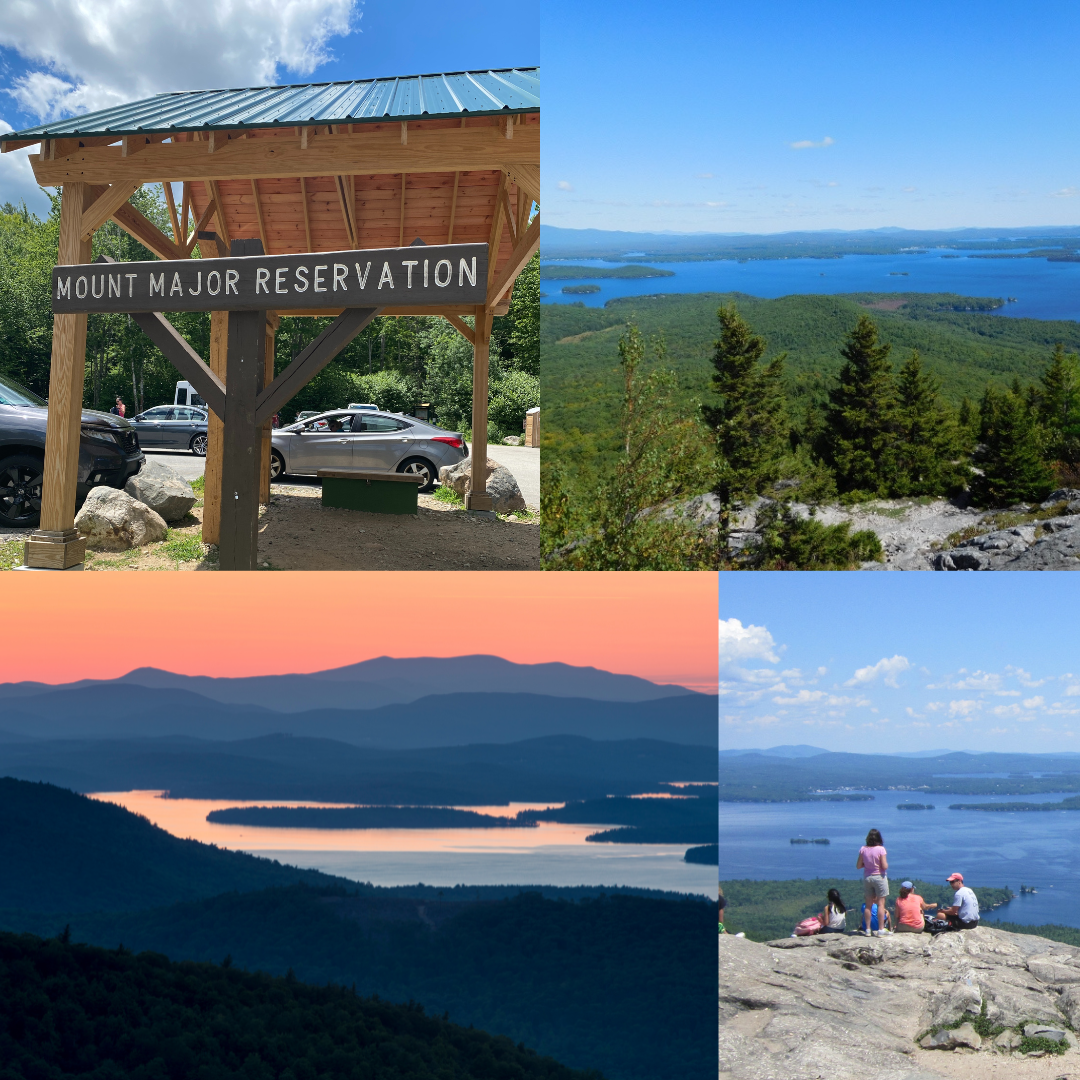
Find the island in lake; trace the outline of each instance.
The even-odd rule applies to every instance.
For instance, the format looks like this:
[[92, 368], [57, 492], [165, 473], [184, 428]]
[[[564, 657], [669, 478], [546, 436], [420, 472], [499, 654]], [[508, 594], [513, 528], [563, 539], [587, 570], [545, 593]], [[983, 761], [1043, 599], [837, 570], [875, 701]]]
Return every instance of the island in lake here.
[[536, 827], [535, 821], [518, 817], [503, 817], [444, 807], [407, 806], [307, 807], [257, 806], [229, 808], [211, 811], [207, 816], [209, 822], [260, 827], [328, 829], [354, 829], [525, 828]]
[[540, 279], [545, 280], [572, 279], [579, 280], [616, 278], [621, 279], [633, 279], [656, 278], [675, 276], [674, 272], [640, 264], [631, 264], [615, 267], [603, 267], [557, 264], [543, 264], [540, 268]]
[[601, 292], [600, 285], [584, 284], [582, 285], [564, 286], [560, 291], [565, 294], [593, 294]]

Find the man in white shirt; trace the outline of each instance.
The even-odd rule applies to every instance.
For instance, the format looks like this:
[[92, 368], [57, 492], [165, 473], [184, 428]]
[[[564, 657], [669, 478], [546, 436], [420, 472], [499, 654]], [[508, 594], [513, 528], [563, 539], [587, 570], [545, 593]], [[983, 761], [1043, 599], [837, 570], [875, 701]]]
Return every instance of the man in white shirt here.
[[954, 891], [954, 905], [945, 909], [940, 913], [942, 917], [947, 919], [951, 927], [957, 929], [969, 929], [979, 926], [979, 905], [975, 894], [972, 889], [964, 886], [963, 874], [955, 873], [948, 877], [947, 881]]

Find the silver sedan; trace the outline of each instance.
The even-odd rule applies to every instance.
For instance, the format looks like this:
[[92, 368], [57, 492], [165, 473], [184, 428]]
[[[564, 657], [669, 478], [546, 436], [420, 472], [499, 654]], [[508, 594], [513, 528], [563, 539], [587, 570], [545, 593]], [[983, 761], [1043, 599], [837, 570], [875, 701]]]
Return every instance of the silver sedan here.
[[440, 467], [454, 465], [468, 456], [468, 446], [460, 433], [447, 431], [413, 417], [383, 412], [334, 410], [272, 432], [271, 480], [287, 474], [314, 475], [320, 469], [352, 468], [373, 471], [409, 473], [423, 477], [424, 483], [418, 490], [427, 492], [434, 488]]

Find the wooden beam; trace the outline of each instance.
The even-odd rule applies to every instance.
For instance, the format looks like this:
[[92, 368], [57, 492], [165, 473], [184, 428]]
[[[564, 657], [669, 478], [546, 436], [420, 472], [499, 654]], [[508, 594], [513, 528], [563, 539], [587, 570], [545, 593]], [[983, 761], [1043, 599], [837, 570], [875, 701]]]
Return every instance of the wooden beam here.
[[487, 284], [489, 293], [495, 274], [496, 266], [502, 235], [504, 207], [504, 198], [507, 188], [507, 175], [501, 171], [497, 190], [488, 245], [488, 273]]
[[402, 146], [397, 132], [390, 130], [343, 133], [332, 138], [312, 140], [302, 148], [301, 139], [289, 136], [228, 141], [210, 156], [198, 142], [157, 143], [149, 145], [132, 160], [122, 158], [120, 146], [79, 147], [50, 161], [43, 154], [30, 159], [38, 184], [51, 187], [76, 179], [99, 184], [141, 179], [147, 182], [299, 177], [381, 173], [388, 174], [495, 170], [531, 166], [535, 181], [524, 185], [535, 193], [538, 189], [540, 154], [540, 129], [538, 125], [519, 125], [513, 140], [507, 140], [492, 127], [428, 128], [411, 131], [408, 145]]
[[308, 138], [309, 128], [305, 126], [301, 128], [300, 146], [302, 150], [308, 150]]
[[311, 252], [313, 250], [309, 208], [306, 184], [306, 180], [302, 175], [300, 178], [303, 207], [305, 230], [307, 246], [307, 251]]
[[[270, 501], [270, 466], [272, 443], [272, 416], [261, 425], [260, 467], [259, 484], [259, 501], [261, 505], [268, 505]], [[281, 321], [273, 312], [266, 312], [265, 349], [262, 377], [257, 388], [261, 391], [273, 381], [275, 369], [275, 350], [276, 332]]]
[[207, 205], [191, 233], [188, 240], [184, 245], [184, 250], [189, 257], [195, 245], [198, 241], [200, 231], [202, 230], [214, 212], [214, 204], [209, 201]]
[[6, 153], [32, 146], [39, 145], [42, 141], [40, 138], [35, 140], [20, 140], [3, 142], [0, 146], [0, 153]]
[[405, 206], [407, 178], [407, 174], [402, 172], [401, 187], [400, 208], [399, 231], [399, 247], [404, 246], [404, 228]]
[[264, 254], [270, 254], [270, 250], [257, 180], [251, 179], [251, 185], [260, 237], [262, 242]]
[[357, 242], [355, 226], [351, 216], [349, 205], [350, 193], [345, 176], [335, 176], [335, 183], [346, 232], [350, 243], [354, 248], [358, 246]]
[[181, 246], [174, 243], [151, 222], [128, 203], [124, 203], [113, 213], [112, 218], [122, 228], [160, 258], [167, 260], [184, 259], [190, 254]]
[[538, 248], [540, 240], [540, 216], [537, 215], [512, 253], [508, 262], [495, 281], [489, 288], [486, 308], [491, 313]]
[[540, 173], [539, 164], [515, 163], [517, 164], [506, 163], [501, 167], [508, 175], [509, 179], [519, 187], [524, 189], [532, 201], [539, 203], [540, 179]]
[[505, 118], [505, 138], [509, 140], [513, 138], [514, 134], [514, 118], [512, 115]]
[[208, 146], [208, 151], [211, 155], [215, 152], [217, 141], [217, 137], [218, 133], [214, 130], [209, 131]]
[[408, 141], [408, 122], [404, 120], [401, 124], [401, 130], [400, 141], [403, 146], [407, 145]]
[[475, 332], [463, 319], [456, 315], [446, 313], [445, 317], [450, 324], [461, 333], [462, 336], [471, 344], [475, 344]]
[[123, 205], [128, 201], [141, 184], [133, 182], [113, 184], [96, 199], [83, 214], [81, 224], [83, 241], [89, 241], [95, 232]]
[[182, 186], [182, 198], [180, 218], [180, 231], [176, 238], [177, 245], [185, 243], [188, 235], [188, 220], [189, 208], [191, 201], [191, 186], [189, 182], [185, 181]]
[[217, 181], [213, 179], [205, 180], [208, 197], [214, 202], [218, 236], [228, 249], [231, 245], [231, 239], [221, 196]]
[[259, 394], [255, 404], [255, 423], [260, 424], [269, 419], [310, 381], [380, 313], [380, 308], [348, 308], [317, 338], [306, 347], [273, 382]]
[[225, 386], [175, 328], [162, 314], [154, 312], [131, 313], [131, 318], [146, 334], [167, 359], [193, 387], [214, 414], [223, 419], [225, 410]]
[[454, 183], [451, 204], [448, 232], [447, 245], [453, 243], [453, 234], [455, 222], [456, 210], [460, 176], [460, 172], [454, 172]]
[[179, 219], [177, 213], [172, 185], [167, 182], [162, 185], [164, 195], [170, 216], [170, 220], [173, 232], [173, 240], [177, 243], [181, 242]]
[[122, 158], [128, 158], [145, 149], [150, 141], [144, 136], [127, 135], [122, 137], [121, 142], [121, 154]]
[[512, 246], [516, 246], [518, 239], [516, 225], [515, 216], [510, 205], [509, 198], [508, 186], [504, 186], [502, 190], [503, 213], [510, 233]]
[[487, 436], [489, 377], [489, 354], [492, 317], [482, 305], [475, 308], [473, 353], [472, 444], [470, 450], [470, 491], [465, 494], [466, 510], [489, 512], [493, 511], [492, 498], [486, 493], [487, 465]]

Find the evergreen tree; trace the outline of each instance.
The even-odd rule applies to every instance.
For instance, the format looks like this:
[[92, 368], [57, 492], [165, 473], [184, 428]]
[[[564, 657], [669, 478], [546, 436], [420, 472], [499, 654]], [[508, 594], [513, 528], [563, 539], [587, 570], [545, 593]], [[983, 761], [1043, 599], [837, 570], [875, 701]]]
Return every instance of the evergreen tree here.
[[877, 327], [868, 316], [862, 315], [841, 352], [845, 362], [839, 377], [839, 384], [829, 394], [824, 448], [826, 459], [833, 468], [839, 492], [869, 496], [890, 494], [896, 483], [894, 444], [896, 435], [896, 395], [889, 358], [890, 344], [879, 344]]
[[1046, 429], [1049, 441], [1049, 452], [1054, 460], [1071, 465], [1080, 461], [1080, 362], [1075, 354], [1067, 354], [1059, 342], [1042, 377], [1038, 398], [1040, 419]]
[[972, 484], [973, 493], [983, 504], [1005, 506], [1018, 502], [1038, 502], [1045, 498], [1054, 486], [1054, 474], [1045, 458], [1045, 434], [1039, 424], [1035, 413], [1018, 382], [1003, 394], [991, 385], [987, 387], [980, 408], [980, 446], [974, 456], [983, 473]]
[[961, 452], [962, 437], [954, 414], [940, 399], [940, 384], [934, 376], [923, 370], [918, 350], [913, 350], [897, 376], [896, 449], [896, 468], [895, 493], [907, 495], [939, 494], [962, 488], [969, 469], [957, 462]]
[[782, 459], [789, 451], [790, 428], [783, 385], [784, 353], [762, 367], [760, 362], [766, 351], [767, 341], [754, 333], [733, 305], [718, 310], [722, 336], [714, 345], [712, 388], [719, 397], [719, 404], [702, 406], [703, 417], [715, 434], [718, 475], [714, 489], [721, 502], [721, 541], [725, 540], [732, 510], [742, 500], [760, 495], [779, 479]]

